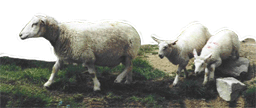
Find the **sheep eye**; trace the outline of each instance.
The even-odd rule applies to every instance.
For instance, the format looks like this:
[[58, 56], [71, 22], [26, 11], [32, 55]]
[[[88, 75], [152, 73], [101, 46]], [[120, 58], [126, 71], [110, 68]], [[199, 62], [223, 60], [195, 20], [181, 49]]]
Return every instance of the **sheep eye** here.
[[167, 46], [165, 46], [164, 49], [165, 51], [167, 48]]
[[38, 25], [38, 23], [34, 23], [33, 22], [32, 27]]

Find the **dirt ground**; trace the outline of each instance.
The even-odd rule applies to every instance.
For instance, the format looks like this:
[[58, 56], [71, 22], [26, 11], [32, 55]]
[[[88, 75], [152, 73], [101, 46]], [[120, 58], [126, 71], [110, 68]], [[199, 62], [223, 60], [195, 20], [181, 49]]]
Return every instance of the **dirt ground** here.
[[[174, 105], [187, 107], [189, 108], [193, 108], [206, 107], [213, 106], [217, 108], [230, 107], [244, 107], [245, 103], [245, 100], [241, 97], [238, 98], [236, 102], [229, 103], [225, 101], [218, 96], [215, 100], [206, 101], [205, 99], [200, 100], [192, 99], [186, 99], [182, 105], [179, 103], [172, 102], [168, 103], [173, 105], [170, 106], [176, 106]], [[152, 54], [150, 53], [146, 55], [146, 58], [153, 67], [158, 68], [158, 69], [170, 74], [171, 75], [175, 75], [175, 73], [177, 70], [178, 67], [179, 66], [171, 64], [167, 58], [160, 59], [157, 54]], [[240, 53], [240, 57], [244, 57], [249, 59], [250, 61], [250, 66], [252, 67], [253, 63], [255, 66], [256, 62], [256, 43], [254, 39], [245, 39], [245, 40], [241, 42]], [[187, 70], [191, 69], [193, 64], [193, 60], [195, 59], [191, 59], [187, 66]], [[254, 74], [249, 74], [250, 76], [250, 78], [255, 79], [255, 72], [252, 73]], [[184, 78], [182, 77], [179, 79], [181, 80]], [[189, 74], [193, 74], [191, 71]], [[154, 51], [157, 52], [158, 52], [158, 50]]]
[[[50, 93], [56, 98], [60, 99], [75, 98], [76, 101], [84, 107], [147, 107], [143, 102], [137, 101], [130, 101], [131, 96], [137, 97], [137, 99], [142, 97], [149, 96], [149, 94], [153, 94], [155, 96], [153, 100], [157, 101], [161, 101], [162, 107], [171, 107], [194, 108], [204, 108], [208, 107], [221, 108], [235, 107], [242, 108], [246, 106], [246, 102], [244, 97], [240, 96], [235, 102], [227, 102], [222, 99], [218, 96], [207, 98], [207, 94], [202, 94], [206, 96], [199, 96], [199, 98], [195, 98], [198, 93], [194, 91], [188, 92], [191, 90], [183, 91], [187, 89], [180, 89], [183, 87], [171, 87], [173, 79], [165, 79], [147, 80], [147, 81], [134, 78], [134, 83], [129, 85], [123, 84], [117, 84], [113, 83], [117, 75], [117, 74], [108, 73], [108, 72], [102, 74], [97, 77], [101, 83], [101, 92], [93, 92], [93, 83], [91, 80], [91, 75], [87, 72], [74, 74], [77, 81], [72, 83], [68, 82], [68, 81], [63, 83], [61, 80], [57, 82], [53, 83], [52, 87], [49, 88]], [[240, 56], [250, 59], [250, 65], [249, 72], [251, 72], [247, 75], [251, 77], [244, 81], [244, 83], [251, 82], [255, 82], [256, 78], [255, 76], [256, 72], [256, 41], [248, 39], [241, 43]], [[156, 53], [154, 53], [159, 51], [154, 51], [146, 54], [144, 58], [149, 61], [152, 66], [169, 74], [174, 76], [176, 71], [178, 67], [169, 62], [166, 58], [160, 59]], [[193, 58], [188, 64], [187, 69], [190, 73], [188, 78], [194, 80], [201, 82], [203, 82], [203, 77], [195, 77], [191, 69], [193, 64]], [[203, 91], [209, 91], [205, 93], [217, 94], [215, 90], [210, 89], [208, 90], [203, 89]], [[182, 86], [183, 82], [188, 81], [181, 75], [179, 84], [180, 83]], [[215, 82], [206, 88], [215, 88]], [[57, 104], [59, 101], [55, 100], [52, 102]], [[50, 107], [56, 107], [55, 104]], [[52, 63], [51, 66], [55, 63]], [[162, 102], [162, 98], [164, 98]]]

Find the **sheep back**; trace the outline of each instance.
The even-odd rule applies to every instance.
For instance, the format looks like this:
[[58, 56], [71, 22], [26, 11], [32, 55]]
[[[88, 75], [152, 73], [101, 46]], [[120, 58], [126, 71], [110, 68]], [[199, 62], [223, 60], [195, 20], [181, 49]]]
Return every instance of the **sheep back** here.
[[235, 32], [232, 31], [227, 29], [223, 29], [218, 32], [209, 39], [207, 43], [202, 50], [201, 57], [204, 57], [212, 53], [212, 57], [211, 58], [215, 59], [220, 57], [222, 59], [226, 59], [231, 56], [232, 52], [237, 51], [239, 51], [240, 47], [240, 44], [238, 36]]
[[[177, 44], [177, 49], [180, 49], [177, 51], [181, 51], [179, 52], [179, 56], [182, 58], [186, 58], [188, 59], [193, 57], [193, 49], [196, 49], [198, 53], [200, 53], [202, 49], [208, 40], [211, 36], [211, 35], [206, 27], [201, 24], [197, 22], [194, 22], [187, 26], [180, 34], [177, 38], [178, 40], [176, 46]], [[180, 61], [183, 62], [185, 61]]]
[[86, 62], [90, 63], [91, 62], [97, 65], [104, 66], [115, 66], [124, 60], [124, 57], [130, 57], [131, 59], [135, 58], [139, 50], [141, 42], [140, 37], [137, 31], [129, 24], [125, 22], [117, 21], [103, 21], [93, 22], [84, 21], [80, 22], [71, 22], [63, 23], [59, 24], [60, 30], [60, 34], [55, 46], [54, 47], [56, 55], [60, 58], [66, 60], [74, 62]]

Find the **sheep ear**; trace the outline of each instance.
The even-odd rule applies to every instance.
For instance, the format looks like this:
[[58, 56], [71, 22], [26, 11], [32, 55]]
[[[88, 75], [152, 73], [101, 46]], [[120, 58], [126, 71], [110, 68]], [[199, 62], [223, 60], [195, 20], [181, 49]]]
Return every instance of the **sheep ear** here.
[[212, 53], [211, 53], [205, 57], [205, 60], [207, 60], [211, 58], [212, 57]]
[[153, 34], [152, 33], [151, 38], [158, 43], [160, 43], [161, 40], [156, 38], [156, 36], [157, 35]]
[[194, 49], [193, 52], [194, 57], [197, 57], [198, 55], [196, 49]]
[[176, 44], [178, 40], [176, 40], [174, 41], [169, 43], [168, 45], [171, 47], [172, 45], [176, 45]]
[[40, 20], [41, 24], [41, 25], [45, 26], [46, 25], [45, 20]]
[[39, 23], [43, 26], [47, 25], [46, 24], [46, 18], [47, 20], [46, 16], [39, 15], [36, 17], [40, 18], [40, 22]]

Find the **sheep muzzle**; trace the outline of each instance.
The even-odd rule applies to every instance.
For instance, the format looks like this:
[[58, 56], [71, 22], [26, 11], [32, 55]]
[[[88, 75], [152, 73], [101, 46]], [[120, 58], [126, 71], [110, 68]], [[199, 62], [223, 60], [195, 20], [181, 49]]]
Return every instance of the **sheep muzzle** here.
[[159, 55], [159, 56], [162, 60], [164, 57], [163, 55]]
[[22, 40], [24, 40], [28, 37], [26, 36], [24, 36], [21, 32], [19, 35]]

